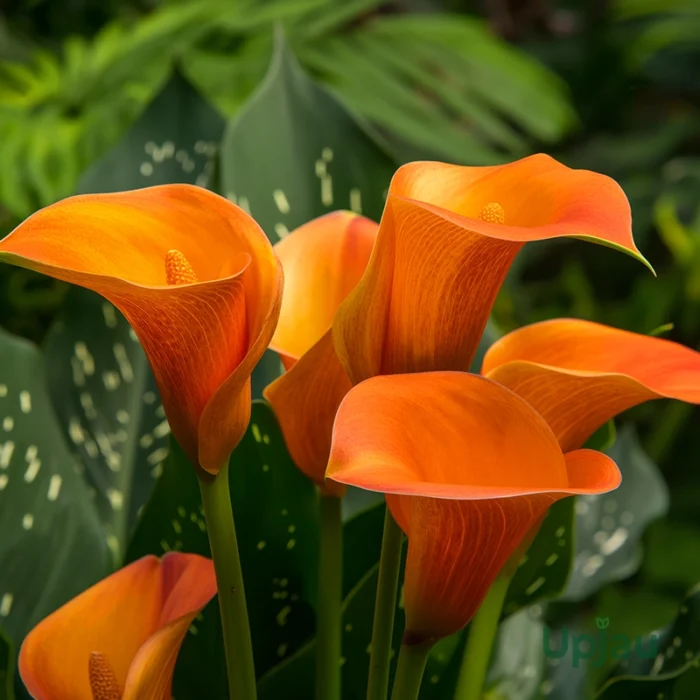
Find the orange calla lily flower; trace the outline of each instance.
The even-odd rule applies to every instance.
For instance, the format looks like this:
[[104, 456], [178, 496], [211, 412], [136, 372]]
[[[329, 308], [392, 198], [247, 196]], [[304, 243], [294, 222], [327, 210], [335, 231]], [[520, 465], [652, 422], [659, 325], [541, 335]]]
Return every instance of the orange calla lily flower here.
[[526, 326], [502, 337], [486, 353], [482, 367], [483, 375], [506, 386], [527, 400], [545, 419], [556, 435], [564, 452], [580, 447], [598, 428], [623, 411], [651, 399], [670, 398], [696, 404], [700, 403], [700, 353], [665, 339], [632, 333], [590, 322], [571, 319], [556, 319]]
[[147, 556], [116, 572], [72, 600], [40, 622], [27, 636], [20, 650], [18, 670], [31, 696], [37, 700], [170, 700], [173, 673], [180, 646], [195, 617], [216, 593], [216, 581], [212, 561], [198, 555], [170, 553], [159, 559], [154, 556]]
[[277, 244], [274, 249], [284, 268], [285, 286], [279, 324], [269, 347], [279, 353], [288, 371], [264, 390], [264, 396], [272, 405], [284, 435], [291, 456], [300, 469], [319, 485], [323, 493], [341, 496], [345, 489], [337, 484], [323, 482], [329, 454], [333, 423], [338, 406], [352, 385], [335, 354], [330, 329], [336, 310], [362, 277], [374, 244], [378, 225], [367, 218], [349, 212], [339, 211], [318, 218], [297, 229]]
[[337, 415], [327, 476], [336, 482], [385, 493], [390, 511], [408, 537], [404, 598], [406, 625], [404, 643], [411, 645], [432, 641], [458, 631], [470, 620], [501, 570], [553, 502], [568, 495], [602, 493], [618, 487], [621, 475], [613, 462], [600, 452], [581, 450], [564, 454], [545, 420], [522, 398], [489, 379], [455, 371], [376, 377], [354, 387], [343, 400]]
[[281, 305], [282, 271], [268, 240], [253, 219], [229, 201], [201, 188], [187, 185], [168, 185], [121, 193], [72, 197], [36, 212], [0, 242], [0, 259], [96, 291], [119, 308], [133, 327], [151, 362], [172, 431], [194, 464], [213, 474], [219, 471], [246, 430], [250, 416], [250, 375], [272, 337]]
[[279, 321], [269, 347], [279, 353], [287, 370], [328, 331], [339, 306], [358, 283], [366, 268], [376, 237], [378, 225], [365, 217], [346, 211], [337, 211], [317, 218], [298, 228], [275, 245], [274, 250], [282, 265], [285, 277], [285, 285]]
[[489, 167], [465, 167], [436, 163], [411, 163], [400, 168], [392, 180], [374, 251], [363, 279], [338, 310], [333, 325], [334, 345], [341, 362], [353, 384], [375, 375], [438, 370], [467, 370], [474, 355], [496, 295], [514, 257], [526, 242], [571, 236], [620, 249], [644, 261], [632, 239], [630, 206], [621, 188], [612, 179], [589, 171], [573, 170], [544, 155], [535, 155], [506, 165]]

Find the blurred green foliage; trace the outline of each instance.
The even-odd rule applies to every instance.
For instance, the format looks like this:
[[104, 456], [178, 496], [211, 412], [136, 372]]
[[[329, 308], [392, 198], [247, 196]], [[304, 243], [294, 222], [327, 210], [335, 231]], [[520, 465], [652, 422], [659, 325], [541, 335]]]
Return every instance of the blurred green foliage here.
[[[620, 181], [632, 204], [635, 238], [659, 275], [612, 251], [571, 241], [531, 245], [519, 256], [495, 305], [493, 334], [540, 319], [563, 315], [591, 319], [645, 333], [654, 332], [697, 348], [700, 341], [700, 10], [698, 0], [474, 0], [70, 0], [8, 0], [0, 11], [0, 236], [41, 206], [71, 194], [185, 180], [214, 188], [249, 208], [273, 240], [311, 216], [339, 207], [356, 208], [377, 219], [391, 169], [410, 158], [432, 158], [472, 165], [499, 162], [544, 149], [567, 164], [603, 172]], [[53, 454], [52, 473], [45, 469], [36, 481], [4, 481], [0, 493], [0, 623], [11, 644], [0, 635], [0, 698], [13, 697], [5, 676], [13, 670], [11, 650], [36, 618], [128, 557], [178, 546], [206, 552], [206, 537], [198, 526], [198, 497], [190, 503], [184, 479], [173, 479], [181, 456], [167, 449], [149, 372], [122, 319], [90, 296], [28, 272], [3, 266], [0, 270], [0, 325], [10, 332], [0, 336], [0, 384], [17, 394], [24, 380], [46, 425], [37, 448]], [[610, 556], [601, 549], [619, 526], [610, 500], [563, 502], [550, 516], [515, 580], [489, 678], [488, 700], [583, 699], [602, 687], [601, 698], [697, 697], [700, 642], [695, 593], [683, 598], [700, 579], [700, 414], [697, 409], [655, 401], [623, 416], [613, 453], [625, 474], [626, 487], [616, 495], [636, 524]], [[669, 678], [635, 682], [616, 680], [619, 675], [659, 674], [661, 666], [574, 668], [569, 658], [556, 665], [536, 652], [544, 629], [593, 630], [596, 617], [612, 619], [611, 629], [636, 636], [663, 629], [664, 653], [681, 647]], [[262, 697], [273, 698], [296, 682], [303, 695], [312, 657], [313, 583], [305, 582], [299, 560], [316, 556], [309, 548], [316, 521], [302, 521], [309, 542], [290, 553], [276, 530], [267, 554], [281, 552], [294, 588], [296, 613], [259, 647]], [[373, 596], [378, 552], [369, 547], [347, 562], [345, 614], [363, 622], [347, 637], [347, 697], [359, 697], [368, 631], [363, 627]], [[81, 578], [55, 576], [43, 592], [26, 585], [33, 573], [16, 565], [19, 550], [44, 547], [46, 572], [91, 551]], [[463, 635], [438, 648], [426, 677], [425, 698], [446, 697], [456, 678]], [[218, 659], [216, 643], [197, 647], [188, 639], [176, 683], [182, 698], [194, 697], [188, 667]], [[114, 343], [124, 346], [139, 380], [133, 391], [98, 391], [103, 375], [116, 376]], [[358, 509], [345, 525], [347, 540], [376, 541], [382, 524], [376, 510]], [[55, 518], [33, 506], [51, 492], [50, 474], [61, 476], [61, 490], [81, 508], [67, 508]], [[264, 469], [266, 449], [284, 452], [276, 442], [263, 446], [250, 431], [238, 454]], [[556, 570], [546, 585], [538, 583], [536, 565], [560, 549], [573, 573]], [[313, 499], [290, 468], [280, 476], [280, 499], [296, 488], [302, 501]], [[78, 379], [92, 360], [99, 373], [86, 375], [98, 420], [82, 402]], [[267, 576], [254, 615], [277, 618], [287, 603], [264, 606], [272, 576]], [[138, 416], [138, 426], [120, 443], [120, 410]], [[22, 459], [29, 445], [20, 412], [12, 416]], [[201, 638], [216, 639], [216, 613], [208, 610], [201, 625]], [[186, 503], [188, 544], [170, 527]], [[257, 420], [273, 437], [277, 426], [261, 405], [255, 408]], [[255, 380], [261, 387], [280, 366], [268, 359]], [[116, 489], [127, 499], [118, 518], [108, 507]], [[28, 590], [25, 602], [5, 598], [3, 586]], [[73, 537], [74, 549], [51, 548], [51, 536]], [[125, 463], [117, 484], [108, 463], [117, 453]], [[275, 29], [288, 43], [271, 64]], [[223, 678], [211, 669], [208, 678], [215, 693]], [[135, 515], [154, 494], [134, 535]], [[30, 508], [36, 515], [30, 527], [18, 528]], [[44, 344], [42, 352], [15, 335]], [[169, 538], [151, 538], [169, 526]], [[93, 492], [88, 507], [78, 495]]]

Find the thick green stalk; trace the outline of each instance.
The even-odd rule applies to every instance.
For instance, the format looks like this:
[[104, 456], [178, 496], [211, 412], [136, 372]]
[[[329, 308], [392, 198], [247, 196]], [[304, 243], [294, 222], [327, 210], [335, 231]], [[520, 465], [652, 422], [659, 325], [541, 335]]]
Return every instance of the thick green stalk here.
[[343, 541], [341, 507], [341, 498], [322, 495], [321, 500], [321, 538], [318, 595], [317, 638], [316, 683], [316, 700], [341, 700], [341, 657], [342, 553]]
[[418, 700], [421, 684], [432, 643], [425, 643], [418, 645], [402, 645], [399, 657], [392, 695], [392, 700]]
[[393, 631], [397, 596], [403, 534], [387, 507], [385, 516], [373, 626], [367, 696], [367, 700], [387, 700], [389, 678]]
[[201, 475], [199, 480], [211, 551], [217, 579], [230, 696], [231, 700], [256, 700], [257, 695], [252, 645], [240, 559], [230, 496], [227, 464], [216, 476]]
[[511, 577], [502, 574], [492, 585], [480, 608], [472, 619], [455, 695], [455, 700], [477, 700], [481, 697], [493, 646], [503, 606]]

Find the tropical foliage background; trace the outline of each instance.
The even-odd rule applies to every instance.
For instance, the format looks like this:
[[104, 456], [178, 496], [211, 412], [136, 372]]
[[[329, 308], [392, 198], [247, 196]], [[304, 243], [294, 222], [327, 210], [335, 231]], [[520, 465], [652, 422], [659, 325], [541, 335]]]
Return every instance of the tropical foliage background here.
[[[498, 163], [543, 150], [571, 166], [595, 169], [619, 180], [632, 203], [636, 241], [659, 275], [615, 252], [574, 242], [532, 244], [521, 253], [495, 305], [489, 337], [531, 321], [563, 315], [589, 319], [644, 333], [659, 333], [697, 349], [700, 339], [700, 4], [694, 0], [70, 0], [5, 0], [0, 9], [0, 237], [38, 208], [77, 192], [113, 191], [169, 182], [191, 182], [217, 190], [251, 212], [274, 241], [314, 216], [342, 207], [378, 219], [392, 170], [409, 159], [436, 159], [472, 165]], [[0, 700], [27, 697], [14, 670], [15, 653], [26, 632], [43, 616], [120, 565], [146, 553], [175, 549], [206, 553], [208, 545], [194, 473], [173, 444], [144, 354], [117, 311], [95, 296], [5, 265], [0, 281]], [[509, 589], [501, 635], [489, 674], [488, 700], [615, 698], [697, 698], [700, 676], [700, 528], [700, 412], [685, 405], [655, 402], [630, 412], [597, 436], [624, 471], [623, 487], [609, 496], [565, 501], [553, 509]], [[318, 523], [312, 486], [292, 467], [271, 411], [256, 403], [251, 429], [234, 456], [232, 491], [253, 623], [261, 697], [311, 698]], [[345, 566], [344, 698], [363, 698], [382, 518], [376, 503], [354, 494], [347, 500]], [[225, 678], [215, 612], [208, 608], [183, 646], [173, 695], [179, 700], [222, 697]], [[578, 661], [546, 658], [541, 640], [596, 632], [607, 618], [611, 635], [658, 636], [659, 657]], [[443, 641], [431, 659], [421, 699], [451, 697], [465, 635]], [[270, 357], [255, 371], [256, 394], [280, 368]], [[286, 466], [268, 477], [270, 463]]]

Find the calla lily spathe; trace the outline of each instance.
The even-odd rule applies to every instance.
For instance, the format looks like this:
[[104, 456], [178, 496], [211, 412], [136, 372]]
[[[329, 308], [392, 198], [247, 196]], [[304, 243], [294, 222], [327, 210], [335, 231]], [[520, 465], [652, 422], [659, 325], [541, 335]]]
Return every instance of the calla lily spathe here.
[[333, 325], [334, 348], [353, 384], [376, 375], [441, 370], [468, 370], [495, 298], [512, 261], [525, 243], [563, 237], [575, 237], [619, 249], [643, 260], [632, 239], [630, 205], [618, 184], [608, 177], [588, 171], [570, 169], [545, 155], [535, 155], [506, 165], [487, 167], [466, 167], [436, 163], [412, 163], [399, 168], [392, 181], [373, 254], [363, 279], [338, 310]]
[[325, 492], [341, 496], [345, 487], [324, 480], [328, 461], [333, 422], [340, 402], [351, 387], [350, 381], [335, 355], [330, 329], [338, 307], [360, 280], [366, 268], [376, 237], [378, 225], [365, 217], [345, 211], [338, 211], [315, 219], [294, 231], [276, 245], [275, 250], [284, 268], [285, 286], [279, 323], [269, 347], [279, 353], [288, 371], [265, 389], [264, 396], [271, 404], [282, 429], [288, 449], [296, 465]]
[[216, 593], [216, 582], [213, 564], [209, 559], [192, 554], [168, 553], [161, 559], [151, 556], [144, 557], [113, 574], [78, 596], [40, 622], [26, 637], [19, 654], [19, 671], [25, 685], [34, 700], [170, 700], [172, 695], [172, 678], [179, 649], [194, 619]]
[[700, 405], [700, 353], [669, 340], [625, 331], [599, 324], [575, 319], [555, 319], [526, 326], [506, 335], [494, 343], [483, 358], [482, 374], [507, 387], [528, 401], [545, 419], [557, 437], [564, 451], [579, 448], [600, 427], [620, 413], [648, 400], [669, 398]]
[[619, 486], [620, 472], [609, 457], [587, 449], [564, 454], [547, 423], [529, 404], [508, 389], [480, 376], [457, 372], [436, 372], [376, 377], [354, 387], [344, 399], [337, 414], [327, 478], [341, 483], [384, 493], [393, 516], [409, 538], [404, 589], [406, 619], [405, 644], [414, 645], [437, 640], [461, 629], [471, 618], [502, 569], [555, 500], [573, 494], [599, 494]]
[[0, 259], [95, 291], [113, 303], [125, 315], [141, 341], [153, 369], [172, 431], [194, 464], [213, 474], [219, 471], [246, 430], [250, 415], [250, 375], [272, 337], [279, 313], [282, 290], [282, 270], [264, 233], [249, 215], [229, 201], [202, 188], [188, 185], [168, 185], [112, 194], [84, 195], [69, 198], [36, 212], [0, 242]]
[[[667, 340], [633, 333], [585, 321], [558, 319], [527, 326], [502, 337], [485, 353], [482, 378], [467, 374], [438, 372], [373, 378], [354, 387], [342, 403], [336, 422], [327, 478], [387, 494], [388, 507], [410, 540], [406, 572], [407, 642], [416, 644], [451, 633], [468, 622], [498, 574], [536, 532], [547, 508], [558, 498], [573, 494], [600, 493], [616, 488], [620, 477], [604, 454], [579, 449], [597, 429], [623, 411], [650, 399], [669, 398], [700, 404], [700, 353]], [[551, 471], [552, 457], [559, 450], [564, 457], [564, 470]]]
[[[412, 163], [399, 168], [391, 182], [386, 206], [368, 264], [360, 280], [354, 280], [360, 265], [346, 266], [342, 246], [310, 244], [326, 217], [316, 220], [303, 237], [292, 234], [283, 243], [289, 250], [279, 250], [288, 277], [307, 281], [305, 290], [314, 289], [297, 314], [290, 301], [288, 317], [305, 329], [304, 317], [329, 319], [332, 308], [327, 299], [339, 300], [334, 279], [341, 278], [343, 291], [353, 288], [344, 281], [353, 280], [356, 285], [333, 316], [332, 339], [328, 333], [299, 356], [292, 369], [264, 392], [280, 420], [292, 456], [319, 483], [323, 483], [321, 467], [328, 453], [332, 416], [352, 384], [376, 375], [410, 372], [468, 369], [498, 290], [512, 261], [525, 242], [565, 236], [576, 237], [620, 249], [643, 260], [632, 239], [630, 207], [621, 188], [610, 178], [588, 171], [573, 170], [542, 154], [501, 166], [465, 167], [429, 162]], [[324, 269], [334, 269], [334, 277], [317, 274]], [[284, 354], [292, 345], [275, 347]], [[290, 299], [300, 296], [288, 291]]]

